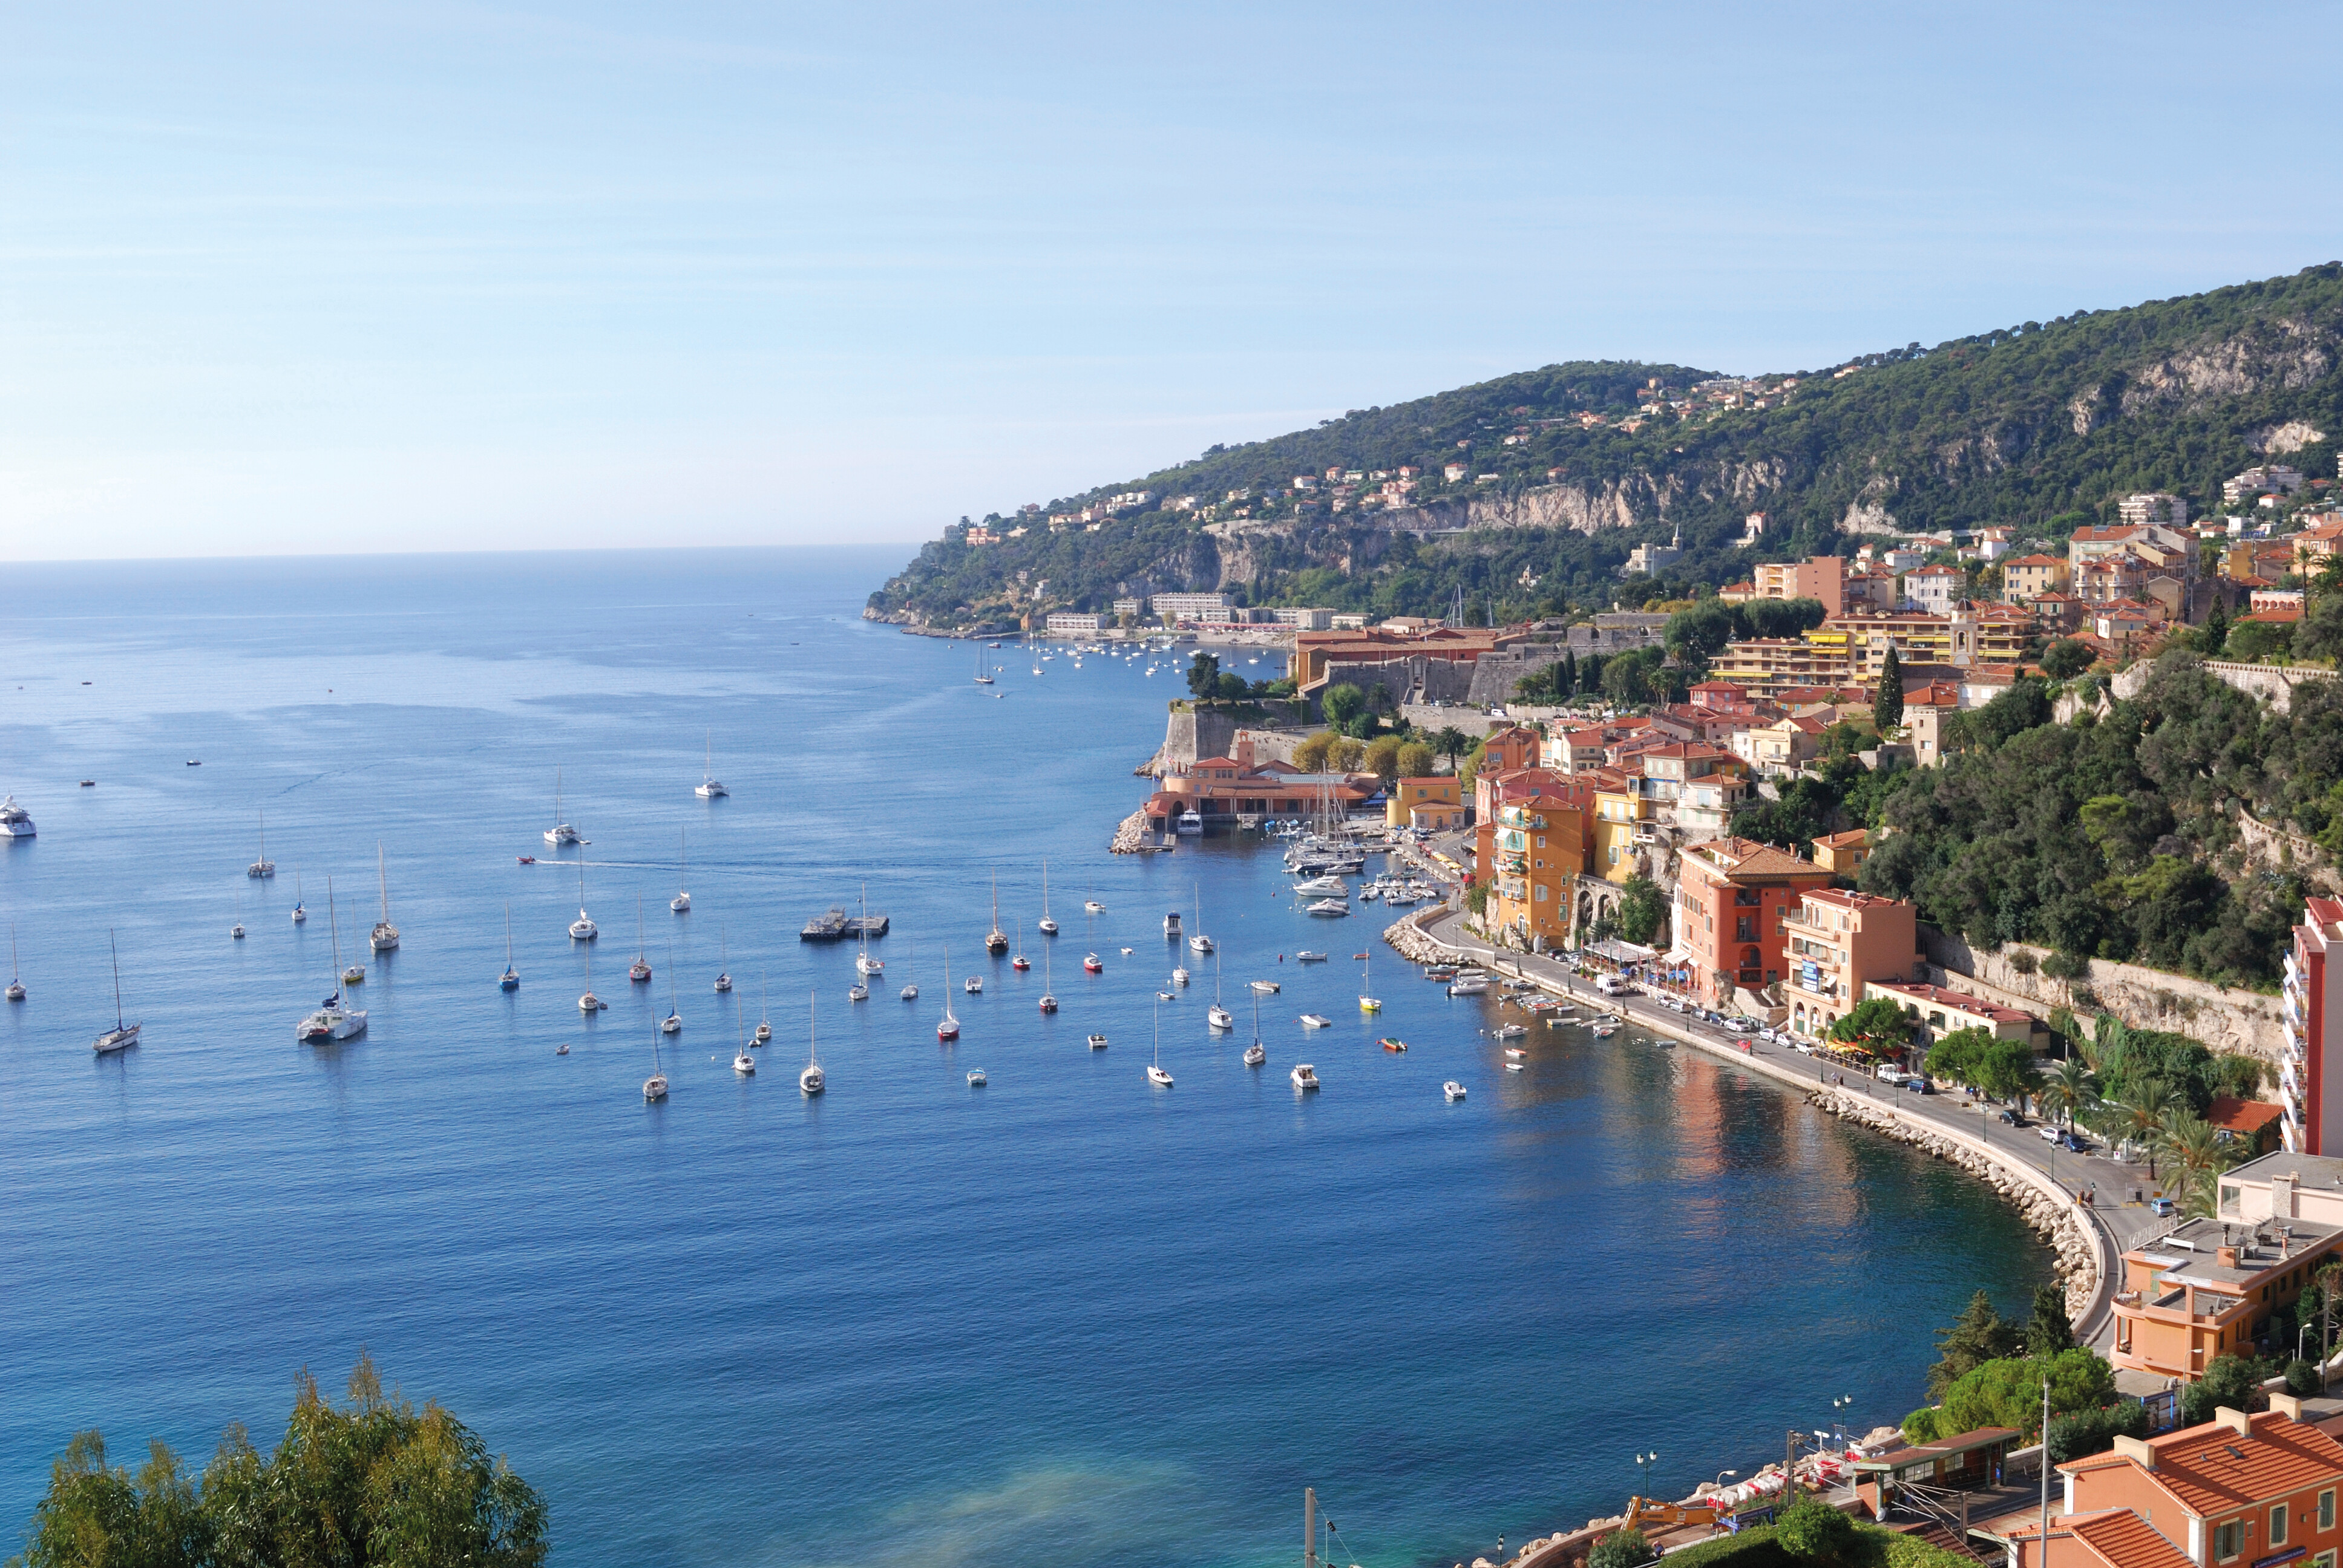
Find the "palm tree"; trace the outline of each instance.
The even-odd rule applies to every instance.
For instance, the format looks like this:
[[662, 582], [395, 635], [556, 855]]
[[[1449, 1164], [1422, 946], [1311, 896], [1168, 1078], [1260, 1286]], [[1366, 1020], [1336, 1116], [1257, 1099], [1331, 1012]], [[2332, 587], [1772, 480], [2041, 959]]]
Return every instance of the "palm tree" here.
[[2103, 1101], [2101, 1110], [2108, 1124], [2117, 1130], [2119, 1141], [2137, 1143], [2147, 1151], [2150, 1180], [2155, 1180], [2157, 1156], [2168, 1119], [2189, 1111], [2187, 1101], [2178, 1091], [2152, 1079], [2139, 1081], [2126, 1099]]
[[2044, 1109], [2062, 1117], [2067, 1128], [2072, 1131], [2077, 1114], [2087, 1112], [2097, 1101], [2097, 1077], [2081, 1058], [2070, 1055], [2048, 1076], [2036, 1094]]
[[2178, 1167], [2177, 1185], [2181, 1189], [2184, 1208], [2192, 1214], [2212, 1215], [2217, 1176], [2235, 1162], [2230, 1147], [2219, 1130], [2192, 1111], [2184, 1111], [2167, 1115], [2161, 1140], [2166, 1155]]

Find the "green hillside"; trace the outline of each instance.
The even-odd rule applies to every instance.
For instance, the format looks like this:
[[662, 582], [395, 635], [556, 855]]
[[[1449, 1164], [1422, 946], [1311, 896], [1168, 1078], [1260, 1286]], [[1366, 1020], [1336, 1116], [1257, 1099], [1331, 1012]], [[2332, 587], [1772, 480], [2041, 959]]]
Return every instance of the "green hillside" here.
[[[1681, 529], [1688, 553], [1664, 581], [1629, 593], [1672, 595], [1746, 576], [1749, 561], [1850, 548], [1851, 528], [1935, 530], [2004, 523], [2054, 539], [2137, 489], [2169, 489], [2210, 510], [2224, 478], [2271, 454], [2317, 477], [2333, 476], [2343, 401], [2343, 264], [2328, 263], [2284, 277], [2117, 310], [2088, 312], [1720, 387], [1712, 374], [1679, 366], [1600, 362], [1551, 366], [1389, 407], [1356, 410], [1312, 429], [1205, 453], [1191, 461], [1059, 498], [1041, 517], [985, 518], [1025, 537], [972, 548], [956, 525], [870, 598], [872, 613], [942, 626], [1008, 618], [1035, 607], [1031, 584], [1048, 582], [1041, 608], [1102, 608], [1119, 593], [1225, 587], [1252, 603], [1306, 602], [1397, 613], [1442, 613], [1462, 587], [1478, 618], [1566, 612], [1610, 603], [1629, 547]], [[1404, 512], [1334, 508], [1325, 491], [1297, 493], [1295, 476], [1396, 470], [1423, 468]], [[1152, 498], [1091, 530], [1050, 530], [1044, 518], [1140, 489]], [[1764, 509], [1773, 520], [1758, 552], [1731, 548], [1746, 512]], [[1453, 484], [1440, 476], [1450, 461], [1469, 470]]]

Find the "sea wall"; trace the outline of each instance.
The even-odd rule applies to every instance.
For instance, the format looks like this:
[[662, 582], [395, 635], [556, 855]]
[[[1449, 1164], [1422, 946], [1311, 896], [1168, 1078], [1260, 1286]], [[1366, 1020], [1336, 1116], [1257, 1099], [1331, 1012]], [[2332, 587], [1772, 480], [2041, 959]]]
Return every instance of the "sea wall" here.
[[2278, 998], [2138, 966], [2091, 960], [2088, 977], [2071, 981], [2058, 980], [2040, 971], [2049, 950], [2013, 943], [1994, 953], [1977, 950], [1960, 938], [1922, 922], [1918, 928], [1921, 947], [1932, 965], [1946, 972], [1940, 983], [2044, 1017], [2062, 1004], [2087, 1020], [2100, 1011], [2110, 1011], [2129, 1027], [2184, 1032], [2215, 1050], [2240, 1051], [2275, 1063], [2284, 1047]]

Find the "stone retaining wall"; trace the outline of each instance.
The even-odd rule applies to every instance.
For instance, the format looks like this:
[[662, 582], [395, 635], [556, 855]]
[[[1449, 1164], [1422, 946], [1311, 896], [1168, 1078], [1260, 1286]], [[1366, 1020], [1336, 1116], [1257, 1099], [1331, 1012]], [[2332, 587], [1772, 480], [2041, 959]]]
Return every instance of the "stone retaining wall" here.
[[[2160, 970], [2105, 960], [2091, 960], [2088, 979], [2068, 983], [2040, 972], [2049, 950], [2013, 943], [1992, 954], [1972, 948], [1966, 940], [1923, 923], [1917, 928], [1921, 945], [1930, 962], [1947, 973], [1946, 986], [2045, 1017], [2064, 1004], [2087, 1020], [2100, 1011], [2111, 1011], [2129, 1027], [2184, 1032], [2215, 1050], [2241, 1051], [2275, 1063], [2283, 1050], [2283, 1037], [2278, 998], [2259, 992], [2219, 986]], [[2020, 953], [2030, 957], [2036, 971], [2025, 974], [2013, 961]], [[2087, 986], [2090, 1000], [2077, 1002], [2075, 991]]]

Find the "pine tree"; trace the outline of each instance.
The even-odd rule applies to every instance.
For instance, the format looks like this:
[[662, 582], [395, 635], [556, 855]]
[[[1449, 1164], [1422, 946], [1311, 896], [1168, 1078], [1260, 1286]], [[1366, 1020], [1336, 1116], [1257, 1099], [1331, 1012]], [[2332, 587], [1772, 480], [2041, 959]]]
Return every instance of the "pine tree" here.
[[1904, 714], [1904, 701], [1900, 661], [1896, 649], [1891, 641], [1883, 664], [1875, 702], [1874, 724], [1882, 734], [1902, 724]]
[[2031, 1315], [2025, 1328], [2025, 1351], [2031, 1357], [2050, 1356], [2076, 1347], [2077, 1343], [2063, 1287], [2054, 1282], [2037, 1286], [2033, 1295]]
[[1562, 699], [1565, 701], [1579, 692], [1577, 663], [1574, 652], [1565, 651], [1561, 661], [1557, 685]]
[[1927, 1391], [1931, 1402], [1942, 1399], [1946, 1388], [1979, 1364], [2014, 1355], [2020, 1348], [2021, 1337], [2018, 1329], [2000, 1317], [1986, 1292], [1979, 1288], [1956, 1322], [1936, 1336], [1940, 1358], [1930, 1370]]
[[2230, 626], [2230, 617], [2226, 600], [2217, 596], [2202, 628], [2202, 651], [2207, 657], [2218, 657], [2223, 650]]

